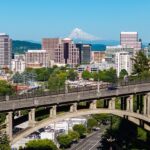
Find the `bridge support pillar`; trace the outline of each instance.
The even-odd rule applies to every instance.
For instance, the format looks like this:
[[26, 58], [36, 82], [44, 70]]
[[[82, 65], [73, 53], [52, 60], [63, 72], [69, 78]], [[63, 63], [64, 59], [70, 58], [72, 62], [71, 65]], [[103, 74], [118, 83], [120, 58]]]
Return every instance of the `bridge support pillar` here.
[[150, 116], [150, 93], [149, 93], [145, 95], [144, 96], [144, 115], [146, 115]]
[[96, 105], [97, 101], [98, 100], [93, 100], [90, 104], [90, 109], [95, 110], [93, 109], [97, 109], [97, 103]]
[[133, 112], [133, 95], [131, 95], [128, 97], [127, 97], [126, 101], [127, 99], [126, 105], [127, 103], [126, 109], [127, 107], [127, 111]]
[[7, 116], [6, 117], [6, 134], [8, 135], [10, 142], [12, 140], [13, 134], [13, 112], [8, 112]]
[[52, 117], [56, 116], [56, 109], [57, 109], [56, 105], [55, 105], [51, 107], [50, 110], [50, 116], [48, 117]]
[[35, 123], [35, 108], [34, 108], [30, 110], [28, 114], [29, 124], [30, 127], [34, 127]]
[[70, 107], [70, 112], [77, 112], [77, 103], [73, 103]]
[[109, 104], [108, 108], [111, 109], [115, 109], [115, 102], [116, 98], [115, 97], [109, 100]]

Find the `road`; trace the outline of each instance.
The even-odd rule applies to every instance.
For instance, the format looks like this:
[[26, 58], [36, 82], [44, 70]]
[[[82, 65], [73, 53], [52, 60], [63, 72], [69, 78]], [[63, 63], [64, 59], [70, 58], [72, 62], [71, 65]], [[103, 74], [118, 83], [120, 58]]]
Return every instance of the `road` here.
[[101, 142], [101, 138], [104, 133], [105, 129], [104, 128], [102, 132], [102, 130], [94, 132], [92, 135], [86, 138], [79, 141], [79, 143], [72, 145], [73, 146], [69, 149], [67, 150], [98, 150], [98, 147], [102, 146], [101, 145], [100, 140]]

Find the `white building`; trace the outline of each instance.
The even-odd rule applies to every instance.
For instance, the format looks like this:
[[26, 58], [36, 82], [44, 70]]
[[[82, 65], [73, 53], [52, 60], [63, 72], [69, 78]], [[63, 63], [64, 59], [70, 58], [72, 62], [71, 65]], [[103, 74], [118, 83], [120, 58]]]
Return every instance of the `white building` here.
[[25, 55], [23, 54], [18, 54], [14, 56], [14, 59], [12, 59], [11, 64], [11, 69], [13, 72], [17, 72], [21, 73], [24, 72], [25, 68]]
[[52, 130], [56, 131], [60, 131], [61, 130], [65, 132], [66, 133], [68, 133], [69, 127], [69, 125], [67, 121], [59, 121], [61, 122], [57, 122], [49, 124], [49, 126]]
[[90, 72], [96, 72], [100, 70], [103, 71], [103, 70], [107, 70], [111, 68], [114, 68], [115, 70], [115, 64], [113, 63], [109, 63], [105, 61], [103, 62], [94, 64], [86, 65], [80, 65], [78, 68], [78, 72], [81, 73], [86, 70], [88, 70]]
[[86, 126], [87, 126], [87, 119], [82, 117], [78, 118], [69, 118], [65, 120], [68, 122], [69, 126], [69, 130], [72, 130], [73, 126], [77, 124], [82, 124]]
[[42, 139], [46, 139], [53, 140], [54, 142], [55, 138], [55, 132], [41, 132], [40, 137]]
[[132, 71], [132, 60], [131, 62], [132, 55], [128, 52], [117, 52], [115, 55], [115, 63], [117, 74], [118, 78], [119, 76], [120, 72], [123, 68], [124, 69], [128, 72], [128, 75], [130, 75]]

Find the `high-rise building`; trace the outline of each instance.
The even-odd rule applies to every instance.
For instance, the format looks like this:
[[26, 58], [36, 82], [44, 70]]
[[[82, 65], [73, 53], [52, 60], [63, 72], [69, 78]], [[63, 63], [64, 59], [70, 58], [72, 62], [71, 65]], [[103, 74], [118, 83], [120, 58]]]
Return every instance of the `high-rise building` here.
[[25, 60], [26, 68], [36, 68], [47, 67], [48, 54], [47, 54], [46, 50], [28, 50], [25, 54]]
[[131, 62], [132, 55], [128, 52], [117, 52], [115, 55], [115, 63], [117, 74], [118, 78], [119, 77], [121, 70], [125, 69], [128, 73], [128, 75], [131, 75], [132, 71], [132, 60]]
[[80, 64], [90, 64], [91, 60], [91, 44], [82, 44], [78, 43], [80, 44], [76, 44], [76, 46], [79, 50], [79, 60]]
[[51, 66], [52, 61], [54, 61], [55, 49], [58, 48], [59, 42], [60, 41], [62, 40], [58, 38], [43, 38], [42, 43], [42, 49], [46, 50], [46, 51], [48, 54], [48, 66]]
[[138, 32], [121, 32], [120, 37], [120, 43], [123, 48], [133, 48], [135, 50], [141, 50], [142, 46], [142, 44], [141, 40], [138, 39]]
[[[71, 39], [67, 38], [63, 39], [53, 38], [44, 38], [42, 44], [42, 48], [44, 48], [49, 55], [49, 60], [47, 61], [51, 62], [54, 61], [53, 66], [54, 64], [60, 66], [58, 65], [63, 65], [68, 64], [72, 66], [73, 67], [78, 64], [79, 64], [79, 50]], [[50, 62], [49, 65], [51, 65]]]
[[10, 36], [4, 33], [0, 33], [0, 67], [3, 68], [9, 68], [10, 70], [11, 66], [11, 58], [12, 44], [12, 40], [8, 37]]

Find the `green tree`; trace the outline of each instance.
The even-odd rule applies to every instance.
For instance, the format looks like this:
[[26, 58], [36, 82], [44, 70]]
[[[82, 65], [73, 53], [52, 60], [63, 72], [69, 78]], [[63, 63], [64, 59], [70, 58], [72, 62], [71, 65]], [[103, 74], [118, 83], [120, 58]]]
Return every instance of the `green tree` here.
[[27, 143], [26, 144], [25, 150], [57, 150], [57, 148], [53, 141], [46, 139], [41, 139], [37, 140], [34, 140], [30, 141]]
[[82, 72], [82, 78], [86, 80], [89, 80], [91, 77], [91, 73], [88, 71], [86, 70]]
[[12, 86], [6, 81], [4, 80], [0, 80], [0, 95], [11, 95], [12, 94], [14, 90]]
[[73, 128], [74, 131], [78, 132], [81, 138], [85, 136], [86, 132], [86, 127], [85, 126], [81, 124], [76, 124], [78, 125], [74, 125]]
[[122, 80], [127, 74], [128, 76], [128, 72], [124, 69], [123, 68], [120, 72], [119, 76]]
[[116, 70], [112, 68], [109, 68], [111, 69], [100, 71], [99, 70], [98, 76], [100, 77], [98, 77], [101, 81], [115, 83], [117, 79], [117, 77]]
[[78, 132], [74, 131], [69, 131], [68, 134], [70, 137], [72, 141], [78, 141], [78, 140], [80, 136]]
[[87, 128], [90, 130], [94, 127], [98, 125], [98, 124], [97, 120], [93, 118], [89, 118], [87, 122]]
[[74, 71], [74, 69], [70, 69], [68, 72], [67, 78], [72, 81], [76, 80], [78, 76], [77, 72]]
[[64, 89], [65, 85], [65, 83], [67, 76], [66, 72], [59, 72], [61, 71], [54, 73], [50, 76], [48, 83], [48, 86], [51, 92], [52, 91], [56, 91], [62, 89]]
[[72, 141], [71, 137], [70, 136], [65, 134], [62, 134], [57, 137], [58, 142], [60, 145], [60, 147], [65, 148], [67, 148], [71, 145]]
[[23, 82], [23, 78], [21, 74], [18, 72], [16, 72], [13, 76], [12, 78], [14, 83], [22, 83]]
[[0, 133], [0, 150], [11, 150], [9, 143], [9, 141], [7, 135], [5, 134]]
[[133, 62], [133, 74], [135, 74], [139, 75], [145, 71], [149, 71], [150, 67], [149, 66], [149, 60], [144, 53], [145, 52], [140, 51], [131, 59]]

